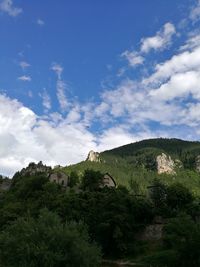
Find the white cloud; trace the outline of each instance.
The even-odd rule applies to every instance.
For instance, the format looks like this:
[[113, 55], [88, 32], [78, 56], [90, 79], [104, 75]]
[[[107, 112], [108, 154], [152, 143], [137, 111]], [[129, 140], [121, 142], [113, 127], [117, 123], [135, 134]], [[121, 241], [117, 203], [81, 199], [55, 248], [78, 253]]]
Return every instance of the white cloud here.
[[38, 18], [37, 20], [37, 24], [40, 26], [44, 26], [45, 24], [45, 22], [43, 20]]
[[200, 35], [195, 33], [186, 41], [186, 43], [180, 47], [180, 51], [188, 50], [190, 51], [200, 46]]
[[57, 74], [59, 79], [61, 79], [62, 71], [63, 73], [63, 68], [60, 64], [54, 63], [53, 63], [51, 67], [51, 71], [52, 70]]
[[69, 105], [69, 103], [66, 96], [65, 92], [66, 88], [66, 86], [65, 82], [59, 79], [58, 78], [57, 85], [57, 95], [58, 101], [60, 105], [61, 110], [64, 112], [66, 111]]
[[11, 0], [1, 0], [0, 3], [0, 11], [4, 12], [13, 17], [15, 17], [19, 15], [23, 11], [22, 8], [14, 7], [13, 5], [13, 1]]
[[28, 92], [28, 95], [31, 99], [33, 97], [33, 93], [30, 89]]
[[[179, 129], [188, 128], [182, 133], [184, 138], [191, 137], [199, 138], [198, 133], [200, 132], [199, 127], [200, 122], [198, 109], [200, 105], [200, 39], [198, 35], [194, 36], [189, 34], [189, 38], [184, 45], [181, 46], [178, 53], [167, 60], [156, 65], [152, 74], [136, 82], [130, 79], [126, 79], [113, 90], [105, 90], [102, 96], [102, 102], [100, 106], [106, 107], [102, 112], [101, 118], [109, 117], [114, 125], [119, 123], [119, 121], [124, 123], [134, 130], [139, 129], [140, 132], [144, 126], [154, 129], [155, 125], [159, 128], [168, 127], [166, 131], [170, 131], [169, 126], [173, 129], [177, 126]], [[180, 130], [177, 135], [179, 138], [181, 134]]]
[[171, 44], [171, 41], [172, 37], [176, 32], [175, 28], [173, 24], [168, 22], [168, 23], [165, 24], [161, 30], [157, 32], [155, 36], [142, 39], [141, 44], [141, 52], [143, 53], [147, 53], [151, 50], [161, 50], [167, 47]]
[[131, 51], [127, 51], [123, 52], [121, 56], [125, 57], [128, 61], [130, 66], [134, 67], [134, 66], [143, 64], [144, 61], [144, 57], [142, 56], [138, 53], [134, 51], [130, 52]]
[[51, 99], [49, 95], [50, 94], [48, 94], [46, 89], [44, 89], [42, 93], [41, 92], [40, 96], [42, 99], [42, 103], [45, 109], [45, 112], [48, 112], [51, 108]]
[[80, 121], [81, 117], [81, 111], [79, 105], [75, 105], [69, 112], [67, 115], [66, 120], [68, 123], [74, 123]]
[[23, 76], [18, 77], [18, 81], [19, 80], [27, 82], [30, 82], [32, 80], [30, 76], [23, 75]]
[[[0, 172], [7, 175], [12, 175], [15, 171], [19, 170], [30, 162], [42, 160], [45, 164], [55, 165], [59, 164], [66, 165], [77, 162], [86, 158], [87, 154], [90, 149], [96, 148], [95, 138], [81, 123], [69, 123], [59, 115], [60, 119], [57, 120], [55, 114], [44, 119], [39, 117], [31, 110], [25, 107], [16, 100], [12, 100], [4, 95], [0, 95], [0, 136], [1, 140], [0, 153]], [[56, 124], [54, 123], [53, 118], [56, 119]]]
[[196, 5], [192, 7], [192, 8], [190, 12], [189, 18], [194, 22], [198, 21], [200, 18], [200, 0], [197, 0], [196, 3]]
[[171, 43], [173, 35], [177, 32], [176, 31], [175, 26], [171, 23], [168, 22], [163, 26], [161, 30], [157, 32], [155, 36], [150, 37], [142, 39], [139, 51], [129, 51], [127, 50], [120, 55], [128, 60], [130, 66], [133, 67], [143, 64], [145, 60], [144, 55], [148, 53], [152, 50], [157, 51], [166, 49]]
[[57, 113], [50, 114], [44, 118], [39, 117], [30, 109], [24, 106], [16, 100], [12, 100], [4, 95], [0, 95], [0, 136], [1, 140], [0, 153], [0, 173], [7, 175], [12, 175], [30, 162], [37, 162], [41, 160], [46, 164], [54, 166], [55, 165], [67, 165], [75, 163], [85, 159], [90, 149], [98, 151], [112, 148], [121, 145], [152, 136], [151, 134], [147, 132], [138, 134], [131, 134], [125, 126], [112, 127], [98, 135], [93, 135], [80, 119], [79, 121], [80, 107], [76, 106], [68, 115], [66, 119]]
[[163, 100], [167, 101], [172, 100], [175, 98], [186, 98], [191, 94], [195, 99], [200, 100], [200, 71], [187, 71], [189, 72], [185, 72], [172, 75], [167, 83], [162, 84], [159, 88], [154, 90], [150, 91], [150, 95], [154, 97], [159, 100]]
[[155, 68], [155, 72], [148, 78], [143, 81], [145, 84], [152, 83], [160, 83], [170, 78], [172, 74], [178, 73], [182, 73], [195, 69], [199, 70], [200, 66], [200, 46], [193, 48], [191, 46], [191, 52], [190, 50], [181, 52], [177, 55], [175, 55], [170, 59], [161, 64], [157, 64]]
[[56, 87], [57, 91], [57, 97], [60, 107], [63, 113], [64, 112], [65, 112], [69, 106], [70, 104], [66, 96], [66, 88], [67, 86], [65, 82], [63, 81], [61, 75], [62, 77], [63, 68], [60, 64], [54, 63], [53, 62], [51, 69], [52, 70], [56, 73], [58, 80], [57, 78], [57, 83]]
[[24, 61], [20, 61], [22, 62], [19, 62], [19, 66], [24, 70], [29, 67], [31, 66], [28, 62]]

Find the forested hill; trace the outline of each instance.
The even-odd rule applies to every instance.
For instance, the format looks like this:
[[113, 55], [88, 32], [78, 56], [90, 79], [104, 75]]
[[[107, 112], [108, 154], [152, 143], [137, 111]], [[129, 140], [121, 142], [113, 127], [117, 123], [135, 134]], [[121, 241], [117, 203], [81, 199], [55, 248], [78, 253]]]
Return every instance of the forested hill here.
[[[77, 171], [81, 177], [85, 169], [91, 169], [98, 170], [105, 173], [108, 172], [115, 178], [118, 185], [122, 184], [129, 187], [132, 181], [137, 182], [144, 192], [147, 186], [151, 184], [154, 178], [158, 178], [169, 184], [175, 180], [190, 188], [195, 193], [200, 194], [200, 174], [198, 168], [200, 165], [200, 142], [187, 141], [176, 139], [156, 138], [158, 139], [149, 139], [133, 143], [99, 153], [94, 152], [91, 159], [89, 154], [88, 159], [77, 164], [69, 166], [63, 169], [69, 174], [72, 171]], [[167, 167], [171, 168], [171, 172], [158, 174], [158, 156], [165, 154], [166, 158], [161, 157], [160, 162], [166, 164]]]
[[177, 156], [180, 157], [185, 153], [193, 153], [197, 154], [200, 153], [200, 142], [194, 141], [187, 141], [179, 139], [178, 139], [156, 138], [158, 139], [149, 139], [129, 144], [103, 152], [102, 155], [106, 154], [124, 157], [136, 155], [140, 152], [145, 152], [145, 150], [150, 150], [148, 149], [156, 150], [159, 152], [165, 152], [173, 156]]

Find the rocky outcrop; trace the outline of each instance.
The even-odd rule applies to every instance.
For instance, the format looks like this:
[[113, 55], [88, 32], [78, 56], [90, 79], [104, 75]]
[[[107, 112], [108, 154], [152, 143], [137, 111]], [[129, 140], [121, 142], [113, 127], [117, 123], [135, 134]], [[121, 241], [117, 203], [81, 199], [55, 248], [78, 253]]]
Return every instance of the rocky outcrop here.
[[198, 155], [195, 160], [195, 168], [197, 172], [200, 172], [200, 155]]
[[33, 162], [28, 165], [28, 167], [22, 169], [20, 173], [20, 175], [24, 176], [29, 175], [34, 175], [38, 173], [42, 173], [46, 176], [48, 177], [51, 172], [52, 168], [49, 166], [43, 165], [42, 161], [41, 160], [38, 164], [34, 163]]
[[100, 154], [98, 152], [94, 152], [92, 149], [89, 153], [87, 158], [86, 161], [96, 162], [100, 162], [101, 161], [100, 158]]
[[163, 236], [163, 229], [167, 223], [169, 221], [166, 219], [164, 219], [160, 216], [155, 216], [155, 217], [152, 222], [152, 224], [148, 225], [140, 232], [136, 235], [136, 239], [138, 240], [147, 241], [157, 241], [162, 240]]
[[175, 170], [176, 165], [174, 161], [171, 158], [171, 157], [163, 153], [160, 155], [158, 155], [156, 159], [157, 167], [158, 174], [166, 173], [169, 174], [174, 174], [176, 173]]
[[156, 241], [161, 240], [163, 236], [163, 232], [164, 224], [154, 224], [146, 226], [145, 230], [136, 237], [138, 240], [147, 241]]

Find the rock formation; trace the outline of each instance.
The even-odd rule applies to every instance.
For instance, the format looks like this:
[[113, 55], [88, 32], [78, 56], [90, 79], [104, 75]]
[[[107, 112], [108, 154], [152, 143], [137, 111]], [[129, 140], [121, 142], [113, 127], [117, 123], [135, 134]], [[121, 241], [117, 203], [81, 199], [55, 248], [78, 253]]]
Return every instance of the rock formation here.
[[100, 162], [101, 161], [100, 158], [100, 154], [98, 152], [94, 152], [92, 149], [89, 153], [87, 158], [86, 161], [96, 162]]
[[34, 175], [38, 173], [42, 173], [46, 176], [48, 177], [51, 172], [51, 167], [44, 165], [43, 164], [41, 160], [38, 164], [34, 163], [33, 162], [28, 165], [28, 167], [22, 169], [20, 173], [20, 175], [24, 176], [29, 175]]
[[162, 153], [161, 155], [158, 155], [156, 159], [157, 167], [158, 174], [166, 173], [169, 174], [174, 174], [176, 173], [174, 169], [175, 167], [175, 162], [170, 158], [172, 157], [165, 155], [167, 154]]

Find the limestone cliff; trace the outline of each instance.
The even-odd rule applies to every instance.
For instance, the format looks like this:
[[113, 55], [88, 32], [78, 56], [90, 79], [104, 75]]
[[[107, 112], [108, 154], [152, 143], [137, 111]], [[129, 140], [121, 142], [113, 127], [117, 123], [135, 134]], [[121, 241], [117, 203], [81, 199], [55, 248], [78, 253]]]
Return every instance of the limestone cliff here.
[[101, 161], [100, 158], [100, 154], [98, 152], [94, 152], [92, 149], [89, 153], [87, 158], [86, 161], [96, 162], [100, 162]]
[[42, 173], [46, 176], [48, 177], [52, 169], [51, 168], [51, 167], [45, 165], [40, 161], [38, 164], [34, 163], [33, 162], [28, 165], [28, 167], [22, 169], [20, 173], [23, 176], [30, 175], [34, 175], [38, 173]]
[[171, 158], [171, 157], [163, 153], [160, 155], [158, 155], [156, 159], [157, 167], [158, 174], [166, 173], [169, 174], [173, 174], [177, 173], [175, 171], [175, 163]]

